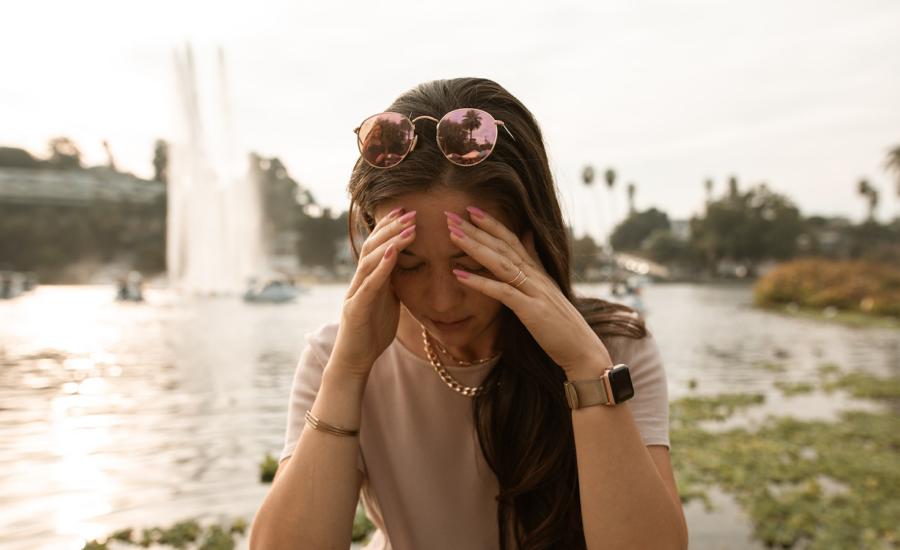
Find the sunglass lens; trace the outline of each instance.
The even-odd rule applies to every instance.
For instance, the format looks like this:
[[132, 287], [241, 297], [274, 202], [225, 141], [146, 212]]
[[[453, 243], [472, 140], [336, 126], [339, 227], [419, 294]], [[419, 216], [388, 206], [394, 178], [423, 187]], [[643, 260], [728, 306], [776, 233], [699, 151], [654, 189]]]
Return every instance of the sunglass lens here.
[[437, 132], [438, 142], [444, 155], [452, 162], [461, 165], [472, 165], [477, 164], [486, 158], [492, 151], [497, 139], [497, 127], [493, 118], [486, 112], [476, 109], [459, 109], [446, 114], [440, 121]]
[[363, 158], [371, 165], [378, 168], [388, 168], [397, 164], [408, 154], [413, 137], [413, 127], [411, 121], [403, 115], [396, 113], [383, 113], [368, 118], [362, 123], [358, 132], [358, 147]]

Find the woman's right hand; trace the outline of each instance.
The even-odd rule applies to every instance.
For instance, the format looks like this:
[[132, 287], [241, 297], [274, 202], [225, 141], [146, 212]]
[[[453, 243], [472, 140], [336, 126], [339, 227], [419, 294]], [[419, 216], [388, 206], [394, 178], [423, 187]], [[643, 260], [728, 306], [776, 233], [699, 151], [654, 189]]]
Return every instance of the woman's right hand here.
[[390, 286], [390, 277], [397, 260], [398, 254], [415, 239], [415, 211], [404, 213], [402, 208], [397, 208], [380, 220], [362, 246], [357, 269], [344, 300], [339, 328], [329, 368], [338, 369], [341, 373], [363, 380], [367, 378], [374, 362], [387, 348], [396, 336], [399, 321], [400, 303]]

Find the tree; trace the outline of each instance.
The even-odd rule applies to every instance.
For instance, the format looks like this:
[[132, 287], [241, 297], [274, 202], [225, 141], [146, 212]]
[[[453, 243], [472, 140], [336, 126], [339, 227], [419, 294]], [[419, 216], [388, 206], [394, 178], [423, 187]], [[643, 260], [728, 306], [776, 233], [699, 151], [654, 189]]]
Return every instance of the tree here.
[[898, 146], [889, 151], [885, 165], [886, 170], [895, 172], [897, 179], [897, 194], [900, 198], [900, 146]]
[[82, 167], [81, 158], [82, 154], [75, 142], [66, 137], [58, 137], [50, 140], [49, 145], [50, 156], [49, 161], [52, 166], [61, 169], [77, 169]]
[[166, 141], [160, 139], [156, 141], [153, 161], [154, 171], [154, 180], [160, 182], [167, 183], [168, 179], [168, 145]]
[[472, 132], [477, 129], [482, 125], [481, 118], [476, 110], [468, 110], [464, 116], [462, 122], [463, 126], [469, 133], [469, 140], [472, 141]]
[[586, 187], [590, 187], [594, 179], [595, 175], [593, 167], [590, 165], [586, 165], [583, 170], [582, 174], [582, 178], [584, 183]]
[[861, 179], [858, 184], [858, 193], [868, 199], [868, 214], [867, 219], [870, 221], [874, 220], [874, 214], [878, 201], [878, 191], [868, 183], [866, 179]]
[[726, 196], [709, 204], [704, 217], [691, 219], [691, 244], [705, 253], [707, 265], [711, 267], [721, 259], [754, 263], [768, 258], [787, 259], [794, 255], [797, 245], [797, 238], [805, 229], [798, 209], [786, 196], [772, 192], [764, 183], [743, 193], [736, 189], [736, 179]]
[[581, 238], [576, 240], [572, 243], [573, 255], [573, 272], [583, 279], [586, 274], [587, 269], [598, 265], [598, 254], [600, 249], [590, 236], [585, 235]]
[[670, 224], [667, 214], [655, 208], [652, 208], [643, 212], [635, 212], [615, 228], [611, 236], [611, 242], [614, 250], [631, 251], [639, 251], [644, 240], [656, 230], [669, 230]]
[[632, 215], [635, 211], [634, 201], [636, 190], [636, 185], [632, 182], [629, 183], [627, 188], [629, 205], [629, 215]]
[[709, 178], [705, 180], [704, 185], [706, 193], [706, 202], [708, 203], [712, 202], [713, 198], [713, 180]]

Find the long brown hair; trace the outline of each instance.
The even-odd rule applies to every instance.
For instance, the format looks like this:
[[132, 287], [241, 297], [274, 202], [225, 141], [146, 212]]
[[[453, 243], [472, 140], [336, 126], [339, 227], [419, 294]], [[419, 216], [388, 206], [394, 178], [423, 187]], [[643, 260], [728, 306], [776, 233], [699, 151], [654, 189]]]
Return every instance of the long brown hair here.
[[[424, 83], [400, 96], [387, 110], [413, 117], [426, 115], [438, 118], [452, 110], [468, 107], [482, 109], [506, 124], [516, 139], [502, 132], [493, 153], [476, 167], [459, 167], [445, 159], [436, 144], [434, 124], [417, 123], [418, 142], [414, 151], [390, 170], [379, 170], [358, 159], [348, 187], [351, 198], [349, 226], [354, 253], [358, 256], [357, 237], [374, 227], [373, 214], [382, 201], [410, 193], [422, 193], [436, 186], [492, 202], [512, 222], [511, 230], [519, 235], [532, 229], [536, 250], [547, 272], [601, 338], [609, 336], [644, 337], [648, 333], [642, 321], [630, 315], [631, 309], [601, 300], [576, 296], [572, 288], [570, 243], [539, 127], [532, 114], [512, 95], [496, 83], [486, 79], [462, 78]], [[514, 313], [503, 308], [499, 346], [503, 356], [483, 381], [485, 390], [473, 399], [475, 425], [483, 455], [499, 482], [497, 517], [500, 533], [500, 548], [506, 550], [513, 543], [522, 550], [585, 548], [574, 438], [570, 411], [563, 392], [566, 375], [541, 348]]]

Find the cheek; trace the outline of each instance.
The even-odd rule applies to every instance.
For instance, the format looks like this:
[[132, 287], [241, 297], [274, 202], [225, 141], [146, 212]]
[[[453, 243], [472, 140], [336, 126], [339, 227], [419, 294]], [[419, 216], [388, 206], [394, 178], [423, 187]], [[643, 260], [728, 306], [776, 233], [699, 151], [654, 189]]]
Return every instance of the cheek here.
[[422, 293], [418, 291], [417, 286], [411, 277], [393, 273], [391, 276], [391, 286], [395, 294], [401, 302], [408, 306], [412, 305], [416, 296]]

